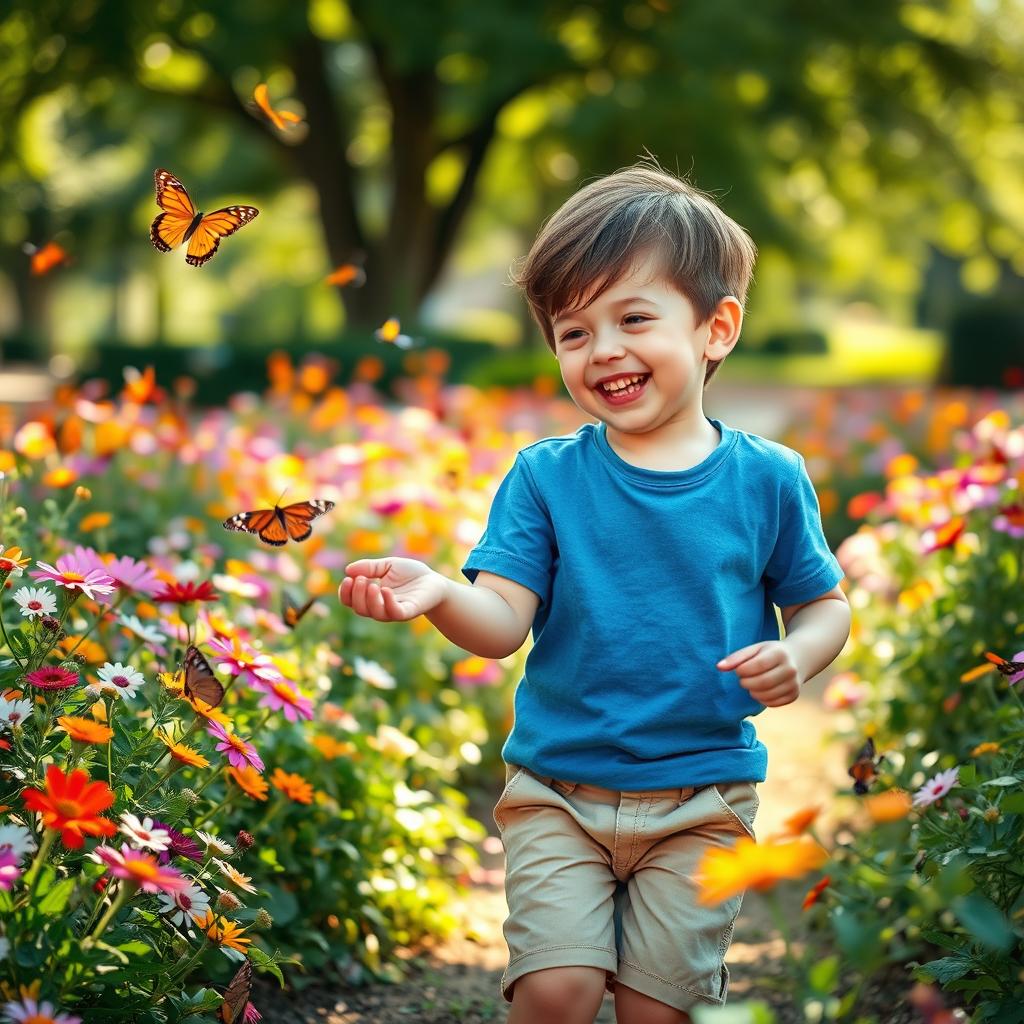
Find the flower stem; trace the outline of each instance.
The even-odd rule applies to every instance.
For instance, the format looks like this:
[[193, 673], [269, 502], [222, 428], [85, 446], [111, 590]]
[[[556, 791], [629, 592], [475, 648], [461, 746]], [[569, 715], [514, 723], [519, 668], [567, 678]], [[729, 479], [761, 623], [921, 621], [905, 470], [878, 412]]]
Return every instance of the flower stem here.
[[100, 937], [116, 914], [137, 888], [137, 884], [122, 878], [116, 895], [112, 901], [110, 906], [88, 938], [93, 942]]
[[779, 904], [777, 893], [772, 889], [763, 894], [770, 910], [771, 916], [783, 940], [784, 946], [784, 956], [793, 978], [800, 977], [800, 965], [792, 953], [789, 932], [785, 917]]
[[[40, 876], [48, 854], [57, 836], [57, 831], [50, 829], [46, 829], [36, 855], [28, 873], [31, 877], [27, 903], [31, 904], [37, 890]], [[27, 875], [25, 881], [29, 881]]]

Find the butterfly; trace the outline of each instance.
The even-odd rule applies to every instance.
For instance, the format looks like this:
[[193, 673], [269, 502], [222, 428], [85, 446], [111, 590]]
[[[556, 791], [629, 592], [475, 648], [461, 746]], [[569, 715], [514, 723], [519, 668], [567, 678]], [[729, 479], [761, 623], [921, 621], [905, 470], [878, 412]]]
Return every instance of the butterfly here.
[[1020, 662], [1011, 660], [1006, 660], [991, 652], [986, 651], [985, 654], [986, 659], [995, 664], [999, 672], [1003, 675], [1008, 677], [1020, 672], [1024, 672], [1024, 662]]
[[143, 372], [132, 366], [124, 366], [123, 373], [125, 384], [122, 395], [127, 400], [139, 405], [143, 405], [152, 402], [156, 403], [162, 400], [164, 396], [163, 390], [156, 385], [155, 370], [150, 364]]
[[30, 264], [30, 270], [33, 276], [42, 276], [59, 267], [69, 265], [71, 261], [69, 254], [60, 244], [50, 241], [40, 248], [28, 242], [23, 247], [23, 251], [31, 257]]
[[401, 332], [400, 322], [398, 318], [392, 317], [385, 321], [383, 325], [374, 332], [377, 339], [384, 343], [393, 344], [402, 349], [408, 349], [413, 347], [415, 343], [413, 338]]
[[252, 965], [249, 960], [245, 960], [232, 979], [225, 992], [218, 1011], [220, 1020], [225, 1024], [239, 1024], [244, 1018], [252, 987]]
[[223, 522], [224, 529], [246, 532], [257, 535], [262, 542], [275, 546], [282, 546], [290, 539], [297, 542], [307, 539], [312, 532], [311, 521], [334, 508], [335, 503], [328, 500], [313, 499], [283, 506], [276, 505], [271, 509], [263, 509], [238, 513]]
[[354, 260], [340, 265], [326, 278], [326, 283], [336, 285], [340, 287], [361, 287], [366, 281], [366, 274], [360, 263]]
[[288, 111], [278, 111], [271, 104], [269, 100], [269, 92], [266, 83], [260, 83], [254, 88], [253, 99], [258, 109], [265, 119], [271, 123], [277, 129], [281, 131], [301, 123], [303, 119], [298, 115]]
[[300, 605], [296, 604], [288, 595], [284, 595], [282, 599], [282, 611], [281, 616], [286, 626], [294, 630], [301, 619], [309, 610], [315, 602], [316, 598], [312, 597]]
[[876, 752], [873, 739], [869, 737], [856, 756], [854, 763], [848, 768], [848, 775], [854, 779], [854, 792], [860, 795], [866, 794], [878, 776], [878, 770], [885, 755], [880, 756], [876, 759]]
[[201, 700], [212, 708], [218, 706], [223, 699], [225, 691], [223, 685], [216, 677], [208, 661], [195, 645], [189, 645], [185, 652], [183, 693], [188, 698]]
[[254, 219], [260, 213], [255, 207], [234, 205], [217, 210], [209, 214], [197, 212], [183, 184], [167, 170], [157, 169], [154, 173], [157, 203], [163, 211], [151, 222], [150, 237], [153, 244], [161, 252], [168, 252], [184, 242], [189, 242], [185, 262], [199, 268], [216, 254], [220, 241]]

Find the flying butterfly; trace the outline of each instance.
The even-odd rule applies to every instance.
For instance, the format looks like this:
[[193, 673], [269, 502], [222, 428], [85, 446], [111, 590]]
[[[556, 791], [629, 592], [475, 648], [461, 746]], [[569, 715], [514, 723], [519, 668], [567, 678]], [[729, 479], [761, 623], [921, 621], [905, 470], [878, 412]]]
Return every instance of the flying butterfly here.
[[285, 594], [282, 598], [282, 608], [281, 617], [286, 626], [294, 630], [301, 619], [310, 609], [317, 599], [313, 596], [299, 606], [289, 595]]
[[994, 653], [986, 651], [985, 654], [986, 659], [993, 663], [1001, 674], [1008, 677], [1024, 671], [1024, 662], [1004, 659]]
[[885, 758], [883, 754], [876, 758], [876, 750], [873, 740], [870, 736], [857, 754], [854, 763], [848, 768], [848, 774], [854, 781], [854, 792], [860, 795], [866, 794], [878, 776], [878, 769]]
[[30, 256], [30, 271], [33, 276], [42, 276], [61, 266], [68, 266], [71, 262], [71, 258], [65, 248], [53, 240], [40, 247], [27, 242], [23, 246], [23, 251]]
[[290, 540], [297, 542], [305, 541], [312, 533], [311, 521], [334, 508], [335, 503], [328, 500], [313, 499], [283, 506], [276, 504], [272, 508], [237, 513], [222, 523], [225, 529], [246, 532], [257, 535], [260, 540], [269, 545], [282, 546]]
[[206, 658], [196, 646], [190, 644], [186, 650], [184, 661], [184, 675], [183, 692], [186, 697], [201, 700], [212, 708], [218, 706], [223, 699], [225, 691]]
[[278, 130], [282, 131], [302, 123], [302, 117], [292, 112], [276, 110], [271, 104], [269, 98], [269, 91], [266, 83], [259, 83], [255, 88], [253, 94], [253, 100], [261, 115]]
[[197, 212], [183, 184], [169, 170], [157, 169], [154, 173], [156, 200], [162, 211], [151, 224], [150, 237], [153, 244], [160, 252], [169, 252], [187, 240], [186, 263], [199, 268], [214, 256], [222, 238], [227, 237], [254, 219], [260, 213], [255, 207], [234, 205], [219, 209], [208, 214]]
[[326, 283], [342, 287], [361, 287], [366, 281], [366, 274], [359, 260], [354, 259], [340, 265], [325, 278]]
[[410, 336], [402, 333], [399, 318], [390, 316], [374, 333], [378, 341], [388, 344], [393, 344], [400, 349], [411, 349], [415, 343], [414, 339]]
[[247, 958], [233, 977], [226, 990], [218, 1011], [220, 1020], [225, 1024], [240, 1024], [244, 1019], [252, 988], [252, 964]]

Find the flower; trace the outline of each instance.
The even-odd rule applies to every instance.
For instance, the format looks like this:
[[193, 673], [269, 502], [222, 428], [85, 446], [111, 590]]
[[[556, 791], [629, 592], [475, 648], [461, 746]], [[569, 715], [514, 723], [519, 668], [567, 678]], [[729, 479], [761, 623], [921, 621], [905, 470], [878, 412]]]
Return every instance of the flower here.
[[75, 849], [83, 847], [85, 834], [96, 836], [110, 836], [116, 832], [116, 824], [98, 814], [114, 803], [114, 794], [106, 784], [98, 781], [92, 783], [85, 769], [76, 769], [67, 775], [57, 766], [52, 764], [46, 769], [46, 790], [26, 789], [21, 796], [27, 809], [42, 813], [44, 827], [61, 831], [61, 838], [65, 847]]
[[[1007, 684], [1012, 685], [1024, 680], [1024, 670], [1010, 673], [1007, 677]], [[1024, 651], [1019, 651], [1009, 660], [1016, 664], [1024, 664]]]
[[312, 701], [299, 693], [286, 681], [282, 679], [268, 684], [262, 687], [264, 693], [258, 705], [275, 710], [281, 710], [288, 721], [295, 722], [299, 718], [312, 719], [313, 715]]
[[90, 599], [112, 593], [115, 588], [113, 578], [96, 568], [89, 568], [82, 560], [70, 555], [64, 555], [57, 559], [56, 566], [37, 560], [36, 563], [42, 571], [33, 571], [28, 574], [33, 578], [39, 580], [49, 580], [60, 586], [73, 591], [78, 590]]
[[473, 655], [454, 664], [452, 668], [452, 678], [457, 684], [466, 685], [493, 685], [501, 680], [502, 670], [496, 661]]
[[12, 1001], [5, 1004], [3, 1010], [8, 1020], [17, 1024], [81, 1024], [81, 1017], [60, 1013], [49, 1001], [37, 1002], [35, 998], [26, 997], [21, 1001]]
[[234, 853], [234, 848], [229, 844], [218, 837], [206, 832], [200, 830], [196, 830], [196, 834], [208, 849], [219, 853], [223, 856], [232, 856]]
[[854, 707], [862, 702], [868, 695], [869, 691], [867, 687], [854, 672], [841, 672], [833, 676], [826, 687], [823, 696], [824, 706], [829, 710], [844, 710]]
[[36, 850], [36, 841], [30, 830], [24, 826], [15, 824], [0, 825], [0, 853], [13, 853], [19, 860]]
[[6, 728], [12, 728], [19, 725], [30, 716], [33, 710], [33, 703], [27, 699], [10, 699], [0, 696], [0, 731]]
[[156, 574], [150, 566], [144, 562], [135, 560], [128, 555], [103, 561], [103, 568], [112, 578], [117, 588], [125, 591], [152, 595], [159, 589], [160, 582]]
[[207, 767], [210, 762], [194, 748], [175, 742], [164, 730], [157, 730], [157, 738], [167, 746], [170, 756], [181, 763], [192, 767], [201, 768]]
[[12, 851], [0, 851], [0, 890], [9, 891], [22, 872], [18, 856]]
[[244, 891], [251, 893], [257, 892], [257, 888], [251, 885], [251, 877], [244, 874], [236, 870], [233, 866], [218, 858], [213, 858], [213, 861], [217, 866], [223, 875], [236, 886]]
[[1010, 537], [1019, 538], [1024, 537], [1024, 504], [1016, 502], [999, 508], [999, 513], [992, 521], [993, 528], [999, 531], [1007, 533]]
[[237, 768], [252, 767], [261, 773], [266, 767], [253, 746], [233, 733], [228, 732], [218, 721], [208, 721], [206, 727], [208, 733], [219, 740], [215, 749], [226, 754], [229, 764]]
[[113, 518], [111, 513], [105, 512], [94, 512], [88, 514], [81, 519], [79, 523], [79, 531], [83, 533], [87, 533], [98, 529], [102, 529], [111, 524]]
[[153, 594], [153, 600], [159, 603], [188, 604], [205, 601], [217, 601], [218, 597], [210, 581], [204, 581], [198, 585], [190, 581], [184, 583], [174, 582], [165, 584], [163, 589]]
[[167, 850], [159, 854], [158, 860], [161, 864], [170, 862], [171, 856], [180, 856], [201, 863], [203, 859], [203, 853], [194, 841], [169, 825], [161, 821], [153, 819], [153, 827], [167, 831], [170, 840], [170, 844]]
[[156, 827], [154, 820], [150, 816], [141, 821], [136, 815], [123, 811], [120, 816], [122, 824], [119, 830], [139, 847], [157, 852], [164, 852], [171, 844], [171, 837], [166, 830]]
[[215, 637], [208, 642], [220, 666], [227, 666], [231, 675], [240, 676], [244, 682], [252, 686], [265, 687], [265, 683], [282, 680], [282, 674], [273, 665], [272, 660], [269, 656], [258, 652], [235, 637], [230, 640], [220, 637]]
[[25, 682], [39, 689], [48, 690], [64, 690], [76, 685], [80, 680], [78, 673], [58, 666], [50, 666], [37, 669], [24, 675]]
[[234, 950], [244, 955], [247, 948], [251, 943], [251, 939], [243, 936], [244, 929], [233, 922], [222, 916], [218, 918], [210, 910], [203, 915], [194, 917], [194, 921], [206, 934], [209, 939], [220, 944], [225, 951]]
[[91, 692], [111, 691], [118, 696], [133, 697], [138, 689], [145, 683], [145, 677], [139, 670], [133, 667], [124, 665], [119, 662], [115, 663], [106, 662], [97, 672], [99, 683], [90, 685], [87, 689]]
[[164, 892], [173, 893], [183, 889], [190, 883], [177, 869], [160, 865], [150, 854], [132, 848], [125, 842], [120, 851], [108, 846], [99, 846], [89, 854], [90, 859], [105, 865], [113, 876], [133, 883], [144, 891], [149, 893]]
[[816, 902], [817, 902], [823, 890], [827, 887], [831, 880], [829, 875], [826, 875], [809, 890], [804, 899], [802, 905], [802, 910], [806, 910]]
[[62, 716], [57, 719], [58, 723], [68, 734], [73, 741], [85, 743], [99, 744], [108, 742], [113, 737], [113, 730], [92, 719], [73, 716]]
[[865, 796], [863, 803], [869, 815], [875, 823], [884, 823], [902, 819], [910, 812], [912, 805], [910, 794], [901, 789], [892, 789], [875, 794]]
[[272, 784], [289, 798], [295, 802], [311, 805], [313, 796], [313, 788], [311, 784], [298, 774], [288, 773], [279, 768], [275, 768], [270, 780]]
[[160, 893], [158, 897], [161, 913], [168, 917], [172, 924], [184, 926], [195, 918], [205, 916], [209, 911], [210, 902], [208, 896], [193, 880], [185, 878], [186, 885], [181, 889], [173, 893]]
[[23, 570], [29, 563], [32, 559], [24, 557], [21, 549], [17, 547], [5, 548], [0, 544], [0, 574], [6, 573], [10, 575], [20, 576]]
[[356, 656], [353, 665], [356, 673], [362, 680], [379, 689], [388, 690], [395, 689], [397, 684], [393, 676], [384, 669], [379, 663]]
[[148, 643], [156, 645], [162, 644], [168, 637], [155, 627], [144, 624], [138, 616], [122, 614], [119, 618], [121, 625], [128, 629], [137, 637]]
[[797, 836], [805, 832], [814, 822], [821, 811], [820, 805], [814, 805], [797, 812], [784, 820], [782, 836]]
[[1000, 749], [1000, 743], [989, 741], [984, 741], [973, 748], [970, 753], [970, 757], [976, 757], [991, 753], [997, 753]]
[[268, 784], [255, 769], [248, 767], [241, 768], [229, 767], [226, 772], [246, 794], [255, 800], [266, 801], [269, 790]]
[[966, 524], [966, 519], [960, 516], [956, 516], [939, 525], [926, 529], [922, 535], [919, 550], [921, 554], [928, 554], [940, 549], [953, 545], [965, 530]]
[[698, 866], [696, 878], [699, 887], [698, 904], [711, 905], [720, 903], [750, 888], [762, 890], [769, 889], [783, 879], [797, 878], [818, 867], [827, 860], [828, 852], [810, 837], [805, 835], [796, 839], [758, 844], [747, 836], [740, 836], [733, 848], [713, 847], [707, 850]]
[[928, 806], [940, 799], [958, 784], [958, 776], [959, 766], [954, 767], [939, 773], [926, 783], [914, 794], [913, 801], [914, 806]]
[[23, 586], [12, 595], [21, 610], [21, 614], [27, 618], [32, 618], [55, 613], [57, 608], [55, 595], [45, 588], [38, 588]]
[[251, 1002], [247, 1002], [244, 1011], [243, 1024], [256, 1024], [263, 1019], [261, 1014]]

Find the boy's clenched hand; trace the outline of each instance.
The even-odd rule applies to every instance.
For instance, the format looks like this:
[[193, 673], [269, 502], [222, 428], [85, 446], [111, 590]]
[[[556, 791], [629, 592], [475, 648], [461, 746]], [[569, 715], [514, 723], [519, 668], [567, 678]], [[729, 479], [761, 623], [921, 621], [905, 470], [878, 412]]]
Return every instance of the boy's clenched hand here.
[[358, 614], [381, 621], [404, 621], [430, 611], [443, 601], [446, 595], [448, 580], [422, 562], [407, 558], [389, 557], [381, 559], [362, 559], [346, 565], [346, 576], [338, 590], [339, 600]]
[[736, 671], [740, 684], [747, 689], [754, 698], [767, 706], [781, 706], [795, 701], [799, 696], [803, 681], [800, 669], [793, 657], [792, 651], [781, 641], [764, 641], [737, 650], [719, 661], [716, 666], [723, 671]]

